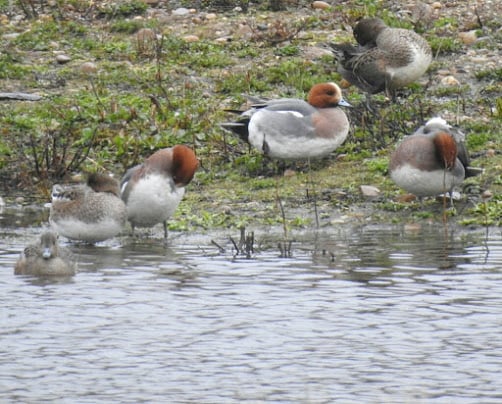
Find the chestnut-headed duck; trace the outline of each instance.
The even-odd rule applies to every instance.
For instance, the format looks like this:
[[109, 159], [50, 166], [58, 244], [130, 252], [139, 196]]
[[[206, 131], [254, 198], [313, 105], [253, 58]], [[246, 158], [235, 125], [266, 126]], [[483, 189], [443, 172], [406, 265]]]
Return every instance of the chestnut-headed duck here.
[[347, 137], [349, 130], [349, 122], [345, 113], [339, 106], [351, 106], [343, 99], [340, 87], [334, 83], [320, 83], [313, 86], [308, 94], [307, 101], [299, 99], [287, 98], [263, 101], [262, 103], [254, 104], [251, 109], [241, 113], [241, 118], [237, 122], [220, 124], [224, 128], [230, 130], [238, 135], [258, 150], [271, 158], [284, 159], [301, 159], [318, 158], [328, 155], [343, 143]]
[[99, 173], [93, 173], [88, 176], [87, 184], [69, 185], [55, 184], [52, 191], [52, 201], [49, 220], [52, 227], [58, 234], [70, 239], [93, 243], [105, 240], [116, 236], [125, 226], [127, 214], [126, 206], [120, 197], [120, 191], [118, 181], [108, 175]]
[[469, 166], [469, 158], [464, 141], [466, 137], [463, 133], [447, 124], [442, 118], [437, 117], [430, 120], [413, 134], [404, 138], [392, 154], [390, 159], [389, 170], [391, 178], [399, 187], [419, 197], [443, 194], [447, 192], [451, 195], [454, 188], [462, 183], [466, 177], [478, 175], [483, 170], [478, 168]]
[[199, 164], [194, 151], [189, 147], [182, 145], [177, 145], [171, 148], [167, 148], [156, 151], [141, 164], [130, 168], [125, 174], [121, 182], [121, 196], [127, 207], [127, 216], [132, 227], [133, 235], [135, 227], [151, 227], [162, 222], [164, 227], [164, 238], [167, 239], [167, 220], [173, 215], [185, 192], [185, 186], [190, 183]]
[[70, 252], [66, 249], [58, 245], [57, 236], [53, 231], [47, 231], [42, 234], [38, 243], [32, 244], [26, 247], [20, 257], [15, 266], [14, 273], [20, 275], [53, 276], [71, 276], [75, 274], [77, 266]]
[[331, 44], [338, 58], [338, 71], [344, 79], [353, 84], [368, 94], [373, 94], [384, 91], [388, 96], [395, 97], [395, 90], [413, 83], [425, 73], [432, 60], [432, 51], [426, 40], [412, 30], [388, 27], [380, 18], [366, 18], [359, 21], [353, 29], [353, 35], [358, 43], [358, 47], [347, 43], [341, 44]]

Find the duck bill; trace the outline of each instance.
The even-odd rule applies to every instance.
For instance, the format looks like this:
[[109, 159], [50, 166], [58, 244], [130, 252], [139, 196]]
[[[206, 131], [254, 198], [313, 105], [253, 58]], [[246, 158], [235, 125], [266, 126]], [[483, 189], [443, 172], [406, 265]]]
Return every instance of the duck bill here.
[[342, 98], [338, 103], [339, 106], [350, 107], [352, 107], [352, 105], [346, 101], [346, 100]]
[[49, 247], [45, 247], [43, 250], [42, 254], [43, 258], [47, 259], [51, 257], [52, 253], [50, 248]]

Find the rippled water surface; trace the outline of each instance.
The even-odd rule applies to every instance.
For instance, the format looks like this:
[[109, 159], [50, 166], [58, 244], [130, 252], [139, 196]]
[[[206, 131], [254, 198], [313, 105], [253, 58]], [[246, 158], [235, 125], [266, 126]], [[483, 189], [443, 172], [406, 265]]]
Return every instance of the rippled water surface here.
[[0, 362], [0, 402], [174, 402], [215, 403], [260, 402], [310, 403], [361, 402], [502, 403], [502, 241], [500, 229], [466, 231], [437, 224], [416, 228], [375, 226], [327, 228], [319, 232], [292, 233], [291, 258], [280, 258], [277, 243], [281, 235], [257, 230], [253, 258], [236, 257], [229, 236], [238, 239], [238, 231], [198, 235], [172, 234], [167, 248], [156, 238], [136, 240], [124, 236], [96, 246], [68, 245], [79, 258], [80, 271], [71, 279], [51, 280], [13, 275], [13, 266], [21, 250], [41, 233], [42, 228], [2, 228], [0, 246], [1, 329]]

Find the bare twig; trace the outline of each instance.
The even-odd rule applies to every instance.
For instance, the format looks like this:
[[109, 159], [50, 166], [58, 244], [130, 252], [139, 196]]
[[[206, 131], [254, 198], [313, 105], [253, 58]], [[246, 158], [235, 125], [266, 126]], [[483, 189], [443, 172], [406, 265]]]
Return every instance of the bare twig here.
[[225, 249], [214, 240], [212, 238], [211, 243], [211, 244], [215, 245], [219, 250], [220, 253], [224, 253], [225, 251]]

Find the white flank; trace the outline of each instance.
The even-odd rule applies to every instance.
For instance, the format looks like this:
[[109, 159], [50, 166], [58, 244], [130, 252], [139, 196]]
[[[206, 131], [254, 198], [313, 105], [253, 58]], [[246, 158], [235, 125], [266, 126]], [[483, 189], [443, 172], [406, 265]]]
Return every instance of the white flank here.
[[157, 174], [151, 174], [137, 182], [131, 191], [128, 198], [127, 205], [128, 219], [135, 225], [142, 227], [150, 227], [166, 220], [173, 215], [185, 192], [184, 187], [176, 187], [172, 178]]
[[443, 170], [438, 170], [427, 172], [422, 171], [407, 164], [394, 170], [391, 174], [392, 180], [399, 186], [405, 190], [417, 196], [431, 196], [438, 195], [442, 193], [449, 192], [453, 187], [461, 184], [464, 178], [456, 178], [451, 172]]
[[70, 218], [67, 219], [60, 219], [56, 221], [51, 220], [51, 227], [59, 234], [70, 239], [79, 240], [91, 243], [102, 241], [113, 237], [119, 233], [122, 230], [123, 224], [116, 220], [110, 218], [106, 218], [98, 222], [88, 223]]

